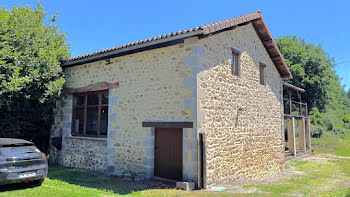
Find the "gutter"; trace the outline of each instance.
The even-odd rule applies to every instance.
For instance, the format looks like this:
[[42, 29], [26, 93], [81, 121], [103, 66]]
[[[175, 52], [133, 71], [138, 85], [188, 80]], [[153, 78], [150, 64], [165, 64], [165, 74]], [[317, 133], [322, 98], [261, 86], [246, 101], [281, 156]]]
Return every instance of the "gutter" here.
[[69, 67], [75, 65], [93, 61], [98, 60], [105, 59], [116, 56], [121, 53], [123, 53], [131, 51], [148, 47], [173, 41], [190, 37], [201, 35], [204, 33], [203, 30], [196, 30], [198, 31], [194, 31], [186, 33], [173, 36], [171, 36], [161, 39], [155, 40], [150, 42], [146, 42], [139, 44], [137, 44], [123, 48], [99, 54], [94, 55], [84, 58], [65, 62], [60, 65], [63, 67]]

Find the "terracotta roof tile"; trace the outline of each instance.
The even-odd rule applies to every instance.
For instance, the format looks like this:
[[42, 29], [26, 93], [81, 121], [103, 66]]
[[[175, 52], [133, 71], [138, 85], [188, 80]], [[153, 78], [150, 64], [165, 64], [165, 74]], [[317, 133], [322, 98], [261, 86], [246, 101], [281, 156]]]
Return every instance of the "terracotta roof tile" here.
[[[230, 22], [233, 21], [237, 20], [237, 18], [239, 18], [241, 22], [239, 23], [242, 23], [242, 21], [247, 22], [247, 21], [241, 19], [242, 17], [241, 15], [240, 17], [236, 17], [234, 18], [216, 22], [192, 28], [185, 30], [170, 33], [161, 35], [159, 36], [146, 39], [134, 42], [128, 43], [123, 45], [110, 48], [97, 51], [82, 55], [74, 57], [69, 58], [63, 62], [67, 62], [92, 56], [94, 55], [108, 52], [122, 48], [125, 48], [134, 45], [157, 40], [162, 39], [173, 36], [183, 34], [194, 31], [203, 30], [205, 34], [212, 33], [226, 28], [231, 27]], [[261, 13], [262, 12], [259, 11], [248, 14], [242, 16], [249, 16], [254, 18], [261, 17]]]
[[[196, 31], [202, 31], [201, 35], [206, 35], [238, 25], [247, 23], [248, 22], [252, 22], [253, 26], [264, 45], [271, 58], [274, 57], [272, 60], [283, 78], [292, 78], [292, 76], [278, 49], [277, 45], [273, 41], [273, 39], [262, 17], [262, 11], [258, 11], [247, 14], [243, 15], [229, 19], [207, 24], [197, 27], [192, 28], [185, 30], [164, 34], [159, 36], [153, 37], [138, 41], [129, 43], [114, 47], [97, 51], [90, 53], [74, 57], [69, 58], [61, 63], [63, 67], [70, 65], [77, 65], [82, 63], [74, 63], [75, 61], [101, 54], [110, 52], [119, 50], [125, 48], [136, 45], [163, 39]], [[267, 43], [268, 41], [272, 41], [272, 43]]]

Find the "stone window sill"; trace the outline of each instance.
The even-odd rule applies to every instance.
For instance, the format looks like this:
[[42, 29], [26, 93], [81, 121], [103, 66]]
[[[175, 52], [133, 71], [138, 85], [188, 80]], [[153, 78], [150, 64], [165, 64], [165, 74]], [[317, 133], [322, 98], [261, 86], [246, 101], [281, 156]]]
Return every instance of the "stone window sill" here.
[[103, 141], [107, 141], [107, 138], [103, 138], [91, 137], [74, 136], [66, 136], [65, 138], [71, 139], [75, 139], [88, 140]]

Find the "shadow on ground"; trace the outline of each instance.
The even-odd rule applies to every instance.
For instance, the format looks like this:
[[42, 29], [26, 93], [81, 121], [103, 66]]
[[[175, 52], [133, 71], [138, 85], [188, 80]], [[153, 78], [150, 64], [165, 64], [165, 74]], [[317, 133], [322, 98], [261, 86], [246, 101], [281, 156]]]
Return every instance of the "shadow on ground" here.
[[30, 183], [24, 182], [22, 183], [13, 184], [5, 185], [1, 185], [0, 188], [0, 192], [12, 191], [25, 189], [30, 188], [38, 187], [39, 185], [36, 183], [28, 182]]
[[150, 181], [144, 182], [135, 182], [131, 180], [110, 176], [106, 176], [99, 172], [94, 172], [86, 170], [80, 169], [68, 168], [60, 166], [55, 165], [53, 166], [49, 166], [48, 178], [63, 181], [68, 183], [96, 189], [110, 190], [117, 194], [123, 195], [128, 194], [139, 191], [150, 189], [162, 189], [173, 188], [173, 187], [159, 183], [149, 182]]

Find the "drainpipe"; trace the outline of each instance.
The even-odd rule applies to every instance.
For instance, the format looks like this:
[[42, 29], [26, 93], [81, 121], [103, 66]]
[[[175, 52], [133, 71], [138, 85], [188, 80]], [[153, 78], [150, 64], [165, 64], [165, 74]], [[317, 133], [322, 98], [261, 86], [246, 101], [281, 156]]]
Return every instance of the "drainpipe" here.
[[206, 179], [206, 154], [205, 137], [205, 133], [199, 133], [199, 164], [198, 183], [198, 187], [202, 189], [206, 189], [207, 188]]

